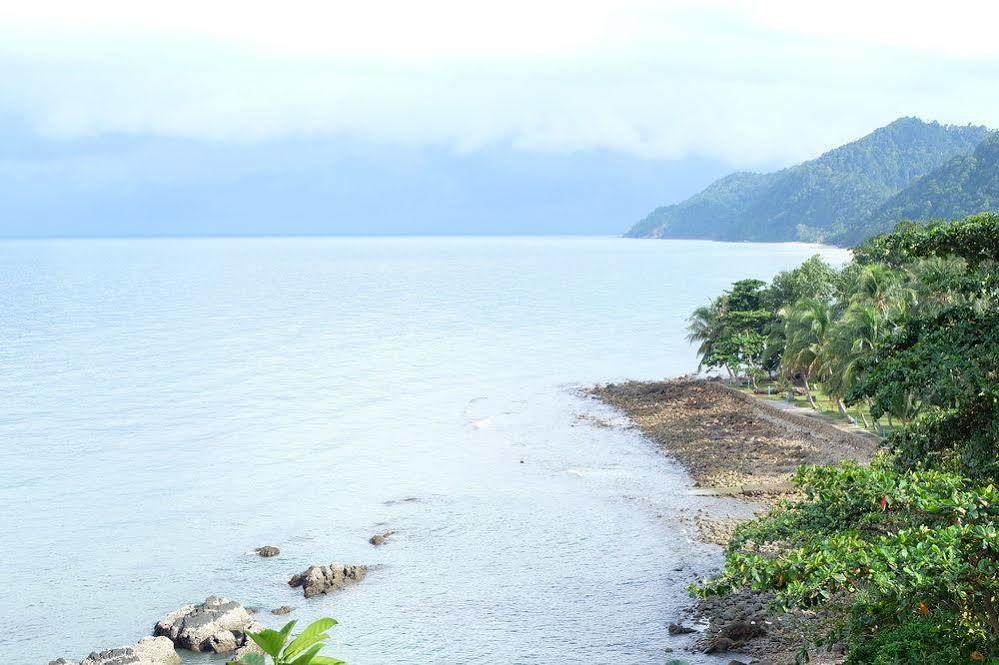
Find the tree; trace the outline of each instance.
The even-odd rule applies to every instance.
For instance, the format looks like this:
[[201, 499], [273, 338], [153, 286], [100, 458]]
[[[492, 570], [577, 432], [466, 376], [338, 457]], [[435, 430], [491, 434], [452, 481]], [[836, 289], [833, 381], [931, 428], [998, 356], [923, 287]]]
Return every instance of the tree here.
[[755, 381], [756, 372], [761, 366], [761, 359], [766, 341], [766, 331], [775, 316], [763, 306], [765, 283], [754, 278], [735, 282], [731, 289], [708, 305], [697, 309], [688, 320], [688, 340], [701, 342], [698, 351], [701, 358], [700, 367], [723, 367], [733, 379], [741, 372], [748, 371]]
[[813, 377], [821, 370], [823, 360], [824, 346], [831, 320], [829, 307], [824, 301], [813, 298], [798, 301], [789, 308], [782, 309], [782, 317], [785, 321], [784, 334], [786, 340], [782, 364], [784, 374], [790, 378], [800, 377], [803, 381], [807, 397], [813, 408], [818, 409], [808, 380]]

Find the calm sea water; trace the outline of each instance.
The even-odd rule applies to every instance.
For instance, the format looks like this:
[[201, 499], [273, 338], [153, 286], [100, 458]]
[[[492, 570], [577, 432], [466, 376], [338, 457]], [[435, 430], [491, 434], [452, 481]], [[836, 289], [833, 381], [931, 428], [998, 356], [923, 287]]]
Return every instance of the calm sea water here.
[[[333, 615], [341, 621], [331, 653], [358, 665], [433, 663], [655, 663], [679, 643], [664, 630], [686, 604], [685, 586], [720, 560], [718, 550], [695, 543], [681, 512], [703, 504], [683, 472], [636, 432], [598, 422], [621, 423], [614, 412], [576, 394], [576, 387], [609, 380], [672, 376], [695, 369], [695, 356], [684, 338], [684, 318], [692, 308], [743, 276], [767, 277], [819, 251], [808, 246], [580, 238], [307, 239], [5, 240], [0, 251], [0, 663], [31, 664], [135, 641], [165, 612], [215, 592], [264, 609], [262, 621], [280, 623], [265, 610], [285, 604], [298, 607], [289, 619]], [[306, 601], [284, 581], [309, 565], [333, 560], [377, 565], [364, 583], [336, 595]], [[399, 532], [392, 543], [376, 550], [366, 539], [389, 528]], [[279, 545], [282, 556], [264, 561], [250, 552], [263, 543]], [[820, 249], [837, 261], [843, 251]]]

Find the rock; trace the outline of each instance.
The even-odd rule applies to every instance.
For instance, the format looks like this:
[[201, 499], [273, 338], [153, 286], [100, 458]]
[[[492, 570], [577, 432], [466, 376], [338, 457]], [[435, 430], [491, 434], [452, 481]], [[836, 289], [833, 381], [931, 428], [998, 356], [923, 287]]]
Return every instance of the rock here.
[[695, 629], [676, 623], [670, 623], [668, 629], [669, 634], [674, 635], [689, 634], [695, 632]]
[[720, 636], [711, 639], [708, 641], [704, 650], [705, 653], [718, 653], [728, 651], [737, 645], [733, 640]]
[[276, 615], [284, 615], [288, 614], [296, 608], [289, 606], [285, 605], [271, 610], [271, 614]]
[[374, 546], [379, 546], [385, 543], [391, 536], [395, 534], [395, 531], [386, 531], [385, 533], [373, 535], [369, 540], [369, 543]]
[[55, 660], [50, 661], [48, 665], [80, 665], [75, 661], [70, 661], [63, 658], [59, 658]]
[[719, 630], [718, 636], [730, 639], [737, 642], [743, 642], [766, 634], [766, 631], [760, 625], [743, 621], [739, 621], [727, 624]]
[[339, 590], [349, 584], [362, 581], [367, 572], [367, 567], [360, 565], [333, 563], [329, 565], [311, 566], [303, 573], [293, 576], [288, 583], [291, 587], [302, 587], [306, 598]]
[[257, 548], [254, 550], [259, 556], [267, 558], [276, 556], [280, 554], [279, 548], [270, 545], [266, 545]]
[[262, 629], [261, 625], [253, 621], [248, 611], [238, 603], [219, 596], [210, 596], [202, 604], [189, 604], [169, 614], [155, 625], [154, 635], [166, 637], [178, 647], [197, 652], [213, 651], [217, 653], [228, 653], [247, 643], [246, 631], [255, 632]]
[[[92, 653], [81, 661], [79, 665], [179, 665], [181, 661], [171, 641], [164, 637], [147, 637], [133, 645]], [[62, 659], [58, 659], [49, 665], [65, 665], [72, 662]]]
[[241, 660], [244, 655], [251, 654], [264, 654], [263, 650], [252, 640], [248, 639], [245, 643], [234, 651], [231, 657], [230, 663], [235, 663]]

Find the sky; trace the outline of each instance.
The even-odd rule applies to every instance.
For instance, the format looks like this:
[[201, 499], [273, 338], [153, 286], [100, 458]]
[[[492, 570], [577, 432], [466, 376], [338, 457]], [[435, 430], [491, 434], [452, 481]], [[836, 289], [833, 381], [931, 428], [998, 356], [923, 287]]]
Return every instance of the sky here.
[[733, 169], [766, 170], [802, 161], [908, 114], [946, 123], [999, 125], [999, 40], [993, 39], [999, 5], [987, 2], [912, 3], [908, 2], [677, 2], [554, 0], [367, 2], [190, 2], [41, 2], [0, 5], [0, 236], [225, 233], [620, 233], [654, 206], [682, 199]]

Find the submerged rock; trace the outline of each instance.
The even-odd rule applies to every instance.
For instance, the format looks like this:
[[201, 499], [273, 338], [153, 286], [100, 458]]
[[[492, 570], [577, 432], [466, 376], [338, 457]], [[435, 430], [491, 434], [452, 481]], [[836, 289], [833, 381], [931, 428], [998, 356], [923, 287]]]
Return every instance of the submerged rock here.
[[210, 596], [203, 603], [186, 605], [169, 614], [156, 624], [153, 635], [167, 637], [175, 646], [199, 652], [229, 653], [244, 645], [249, 641], [246, 635], [247, 631], [259, 631], [264, 627], [252, 620], [248, 611], [238, 603], [222, 597]]
[[329, 565], [311, 566], [301, 574], [295, 575], [289, 580], [288, 584], [293, 587], [302, 587], [305, 597], [308, 598], [336, 591], [350, 584], [363, 580], [367, 572], [367, 566], [335, 563]]
[[397, 532], [394, 531], [387, 531], [381, 534], [375, 534], [369, 539], [369, 543], [374, 546], [379, 546], [384, 544], [392, 536]]
[[687, 634], [695, 632], [695, 628], [688, 627], [678, 623], [671, 623], [668, 627], [668, 632], [672, 635], [676, 635]]
[[256, 548], [254, 551], [260, 556], [266, 558], [272, 557], [276, 556], [280, 554], [279, 548], [270, 545], [266, 545]]
[[272, 609], [270, 612], [273, 615], [284, 615], [288, 614], [296, 608], [289, 606], [285, 605], [280, 607]]
[[51, 661], [48, 665], [180, 665], [181, 661], [171, 641], [164, 637], [147, 637], [132, 645], [92, 653], [78, 663], [61, 658]]

